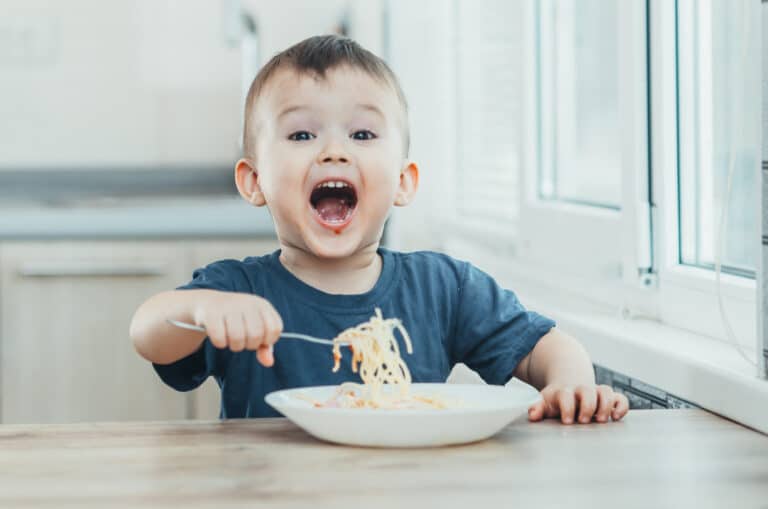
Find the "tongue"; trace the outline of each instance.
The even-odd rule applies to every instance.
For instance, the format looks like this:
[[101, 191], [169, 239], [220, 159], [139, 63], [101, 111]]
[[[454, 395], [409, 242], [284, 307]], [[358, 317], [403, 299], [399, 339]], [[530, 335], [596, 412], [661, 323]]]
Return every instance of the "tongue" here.
[[316, 209], [323, 220], [327, 222], [341, 222], [345, 220], [349, 211], [349, 207], [346, 201], [338, 198], [329, 197], [329, 198], [320, 199], [316, 205]]

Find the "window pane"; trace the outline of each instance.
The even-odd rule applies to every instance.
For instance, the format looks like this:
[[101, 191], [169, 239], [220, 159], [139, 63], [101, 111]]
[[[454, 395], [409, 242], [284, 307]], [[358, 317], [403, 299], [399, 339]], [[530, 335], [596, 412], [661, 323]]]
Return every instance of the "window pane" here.
[[585, 203], [619, 209], [621, 195], [621, 147], [619, 117], [618, 2], [614, 0], [543, 0], [538, 3], [539, 120], [541, 143], [539, 157], [539, 193], [542, 198]]
[[758, 80], [753, 63], [754, 55], [747, 51], [751, 42], [758, 34], [750, 34], [749, 6], [747, 1], [719, 0], [680, 0], [678, 7], [679, 152], [680, 156], [680, 259], [681, 263], [710, 268], [714, 266], [723, 209], [727, 196], [729, 170], [732, 166], [730, 198], [728, 202], [722, 261], [724, 271], [753, 276], [756, 264], [758, 229], [756, 210], [759, 190], [757, 183], [758, 173], [759, 142], [752, 128], [758, 97], [752, 98], [753, 86], [750, 80]]

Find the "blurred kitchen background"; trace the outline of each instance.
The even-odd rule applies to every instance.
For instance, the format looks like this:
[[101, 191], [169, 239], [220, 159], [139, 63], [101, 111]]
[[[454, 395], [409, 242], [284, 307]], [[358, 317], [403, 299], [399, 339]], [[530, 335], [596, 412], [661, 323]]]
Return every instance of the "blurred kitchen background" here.
[[434, 249], [473, 261], [518, 293], [525, 305], [557, 318], [558, 324], [584, 341], [597, 365], [599, 379], [632, 395], [634, 408], [700, 405], [750, 423], [764, 415], [748, 414], [746, 401], [724, 404], [724, 393], [748, 389], [765, 398], [760, 287], [761, 246], [760, 211], [762, 13], [759, 2], [722, 0], [6, 0], [0, 3], [0, 423], [206, 418], [218, 415], [218, 396], [214, 381], [186, 395], [170, 391], [134, 351], [126, 334], [133, 310], [149, 295], [188, 282], [193, 269], [214, 260], [264, 254], [278, 247], [267, 210], [253, 208], [236, 195], [232, 169], [239, 156], [244, 97], [253, 75], [274, 53], [306, 37], [322, 33], [345, 33], [387, 60], [399, 76], [409, 102], [413, 158], [421, 167], [421, 187], [414, 205], [394, 212], [386, 230], [385, 245], [401, 250]]

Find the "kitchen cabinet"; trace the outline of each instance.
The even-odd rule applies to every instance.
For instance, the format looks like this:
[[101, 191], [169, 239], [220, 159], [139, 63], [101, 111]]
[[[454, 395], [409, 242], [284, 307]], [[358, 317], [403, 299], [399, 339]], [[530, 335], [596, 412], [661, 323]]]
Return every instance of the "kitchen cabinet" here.
[[198, 242], [110, 241], [2, 242], [0, 246], [0, 417], [2, 423], [50, 423], [92, 421], [180, 419], [187, 417], [215, 417], [218, 413], [218, 391], [214, 394], [210, 383], [203, 389], [184, 394], [174, 391], [161, 382], [148, 362], [137, 355], [128, 336], [129, 323], [137, 306], [151, 294], [176, 287], [190, 279], [193, 268], [220, 258], [240, 258], [274, 249], [277, 241], [262, 242], [246, 240]]
[[228, 11], [223, 2], [200, 0], [180, 2], [172, 0], [90, 0], [50, 1], [4, 0], [0, 9], [0, 35], [2, 41], [0, 95], [14, 100], [3, 101], [3, 118], [14, 120], [0, 123], [0, 151], [3, 167], [12, 169], [22, 167], [60, 169], [89, 167], [119, 170], [128, 167], [227, 167], [237, 158], [243, 99], [240, 49], [227, 29]]

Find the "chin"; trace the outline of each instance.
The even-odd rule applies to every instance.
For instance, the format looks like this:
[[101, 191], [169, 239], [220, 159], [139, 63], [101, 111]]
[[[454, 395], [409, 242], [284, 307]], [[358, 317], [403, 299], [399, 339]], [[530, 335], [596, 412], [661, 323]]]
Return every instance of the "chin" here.
[[341, 259], [349, 257], [357, 253], [362, 248], [362, 242], [358, 239], [351, 238], [352, 236], [341, 233], [336, 238], [314, 239], [306, 239], [305, 244], [312, 253], [319, 258], [330, 259]]

